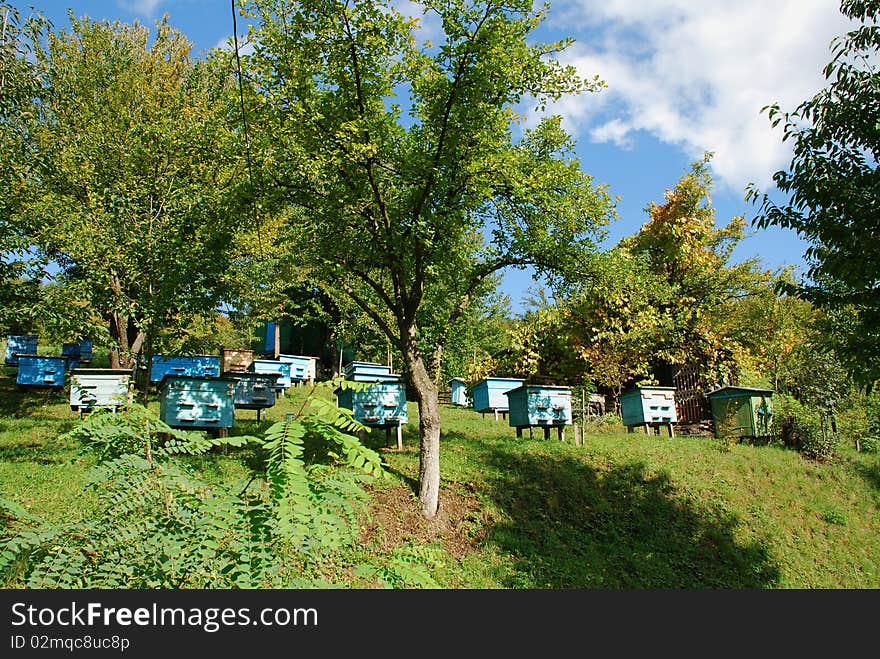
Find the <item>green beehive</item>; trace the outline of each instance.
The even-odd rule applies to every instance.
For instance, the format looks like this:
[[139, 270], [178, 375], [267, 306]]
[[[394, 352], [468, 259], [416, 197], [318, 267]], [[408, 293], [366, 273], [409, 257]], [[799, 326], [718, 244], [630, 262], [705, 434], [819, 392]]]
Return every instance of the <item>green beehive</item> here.
[[771, 401], [774, 391], [766, 389], [732, 386], [725, 386], [705, 394], [710, 401], [713, 424], [717, 438], [730, 434], [742, 438], [767, 438], [772, 432], [772, 406]]

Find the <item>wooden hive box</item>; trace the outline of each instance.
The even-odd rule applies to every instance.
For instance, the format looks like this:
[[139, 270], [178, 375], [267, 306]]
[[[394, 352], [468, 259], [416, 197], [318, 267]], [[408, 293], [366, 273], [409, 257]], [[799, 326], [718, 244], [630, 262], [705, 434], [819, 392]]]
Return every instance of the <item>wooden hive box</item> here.
[[523, 384], [524, 379], [504, 378], [485, 378], [475, 384], [472, 388], [473, 409], [478, 412], [507, 412], [508, 408], [507, 392]]
[[34, 354], [18, 354], [18, 371], [16, 381], [17, 385], [36, 387], [64, 387], [67, 358], [57, 356], [42, 356]]
[[523, 428], [544, 427], [545, 437], [549, 437], [549, 430], [554, 427], [558, 429], [560, 439], [562, 439], [564, 426], [572, 423], [571, 389], [563, 386], [529, 384], [524, 384], [506, 392], [509, 411], [509, 425], [517, 429], [517, 437], [522, 436]]
[[133, 382], [131, 369], [104, 369], [78, 368], [70, 371], [71, 380], [69, 402], [71, 409], [82, 414], [96, 408], [112, 408], [114, 411], [126, 407], [130, 401], [131, 386]]
[[160, 383], [167, 376], [211, 377], [220, 378], [220, 357], [216, 355], [153, 355], [150, 378], [150, 383]]
[[234, 419], [234, 398], [236, 385], [234, 380], [222, 378], [167, 375], [162, 381], [160, 393], [160, 419], [172, 428], [218, 430], [232, 427]]
[[467, 385], [464, 379], [460, 378], [453, 378], [449, 381], [450, 391], [450, 401], [452, 405], [459, 406], [468, 406], [470, 403]]
[[8, 335], [7, 338], [5, 356], [5, 364], [9, 366], [18, 366], [18, 356], [21, 354], [29, 354], [34, 355], [37, 353], [38, 339], [37, 335]]
[[358, 361], [353, 361], [346, 365], [343, 370], [346, 379], [351, 379], [355, 375], [363, 376], [378, 375], [387, 375], [391, 374], [391, 367], [377, 363]]
[[292, 383], [315, 381], [317, 373], [317, 357], [295, 355], [279, 354], [278, 360], [290, 363], [291, 377]]
[[221, 373], [223, 374], [232, 372], [237, 373], [247, 372], [254, 360], [254, 351], [249, 349], [230, 349], [224, 348], [221, 352]]
[[282, 361], [265, 359], [255, 359], [250, 368], [252, 372], [261, 373], [278, 374], [274, 387], [277, 390], [282, 392], [290, 387], [292, 383], [290, 372], [290, 364]]
[[260, 420], [261, 410], [274, 406], [276, 402], [276, 380], [280, 377], [280, 373], [233, 372], [223, 376], [235, 382], [234, 405], [235, 409], [249, 409], [257, 411], [257, 419]]
[[729, 433], [741, 438], [768, 438], [772, 432], [772, 400], [773, 390], [766, 389], [732, 386], [725, 386], [706, 393], [710, 403], [715, 436], [720, 438]]
[[677, 422], [677, 414], [675, 402], [675, 387], [645, 386], [629, 390], [620, 396], [622, 421], [630, 433], [638, 426], [644, 427], [646, 433], [653, 433], [655, 428], [666, 427], [670, 437], [674, 437], [673, 424]]

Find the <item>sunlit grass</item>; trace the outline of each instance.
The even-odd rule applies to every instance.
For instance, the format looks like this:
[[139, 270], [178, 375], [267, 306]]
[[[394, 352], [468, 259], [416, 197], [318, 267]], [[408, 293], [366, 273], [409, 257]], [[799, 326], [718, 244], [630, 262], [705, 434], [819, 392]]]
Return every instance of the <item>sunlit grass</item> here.
[[[574, 446], [570, 431], [566, 441], [518, 438], [507, 422], [464, 409], [443, 406], [441, 511], [451, 516], [438, 531], [420, 517], [416, 495], [419, 469], [418, 408], [409, 402], [409, 421], [404, 431], [404, 449], [398, 452], [380, 429], [368, 434], [366, 443], [383, 454], [390, 477], [372, 487], [375, 499], [365, 514], [364, 527], [371, 529], [364, 542], [327, 563], [323, 575], [329, 583], [364, 588], [352, 567], [365, 562], [379, 562], [398, 546], [419, 541], [447, 548], [448, 558], [434, 576], [444, 587], [455, 588], [880, 588], [880, 455], [858, 453], [845, 443], [833, 464], [816, 464], [781, 446], [724, 445], [710, 438], [656, 437], [618, 432], [590, 434], [582, 446]], [[51, 520], [78, 519], [94, 508], [94, 495], [83, 487], [94, 456], [80, 454], [76, 443], [58, 438], [78, 421], [63, 391], [21, 390], [14, 385], [14, 368], [0, 371], [0, 494]], [[211, 481], [233, 483], [247, 477], [257, 457], [252, 450], [233, 450], [188, 459], [189, 466]], [[233, 434], [260, 434], [270, 425], [300, 410], [310, 388], [294, 387], [257, 421], [255, 411], [237, 411]], [[393, 501], [398, 511], [380, 510], [380, 500]], [[159, 410], [154, 394], [148, 406]]]

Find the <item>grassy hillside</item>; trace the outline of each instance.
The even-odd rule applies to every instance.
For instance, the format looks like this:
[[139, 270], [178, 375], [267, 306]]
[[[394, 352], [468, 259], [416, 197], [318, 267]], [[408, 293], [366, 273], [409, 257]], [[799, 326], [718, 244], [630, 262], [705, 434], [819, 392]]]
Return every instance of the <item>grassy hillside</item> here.
[[[442, 548], [444, 559], [433, 575], [444, 588], [880, 588], [880, 457], [843, 446], [833, 464], [813, 464], [791, 450], [775, 446], [725, 445], [711, 439], [654, 437], [618, 432], [593, 433], [581, 447], [551, 439], [516, 439], [512, 428], [466, 409], [443, 408], [441, 511], [429, 522], [420, 515], [415, 494], [418, 471], [417, 408], [410, 403], [410, 423], [406, 428], [402, 453], [385, 446], [385, 432], [375, 430], [366, 442], [382, 451], [391, 477], [371, 486], [371, 500], [361, 519], [360, 543], [321, 568], [328, 583], [357, 588], [375, 585], [353, 569], [362, 562], [379, 563], [404, 547], [426, 545]], [[52, 520], [75, 519], [88, 514], [95, 501], [82, 485], [95, 457], [78, 454], [79, 447], [57, 437], [76, 423], [78, 416], [67, 407], [67, 392], [21, 391], [14, 384], [15, 369], [0, 369], [0, 495]], [[249, 455], [232, 452], [190, 459], [203, 476], [219, 480], [243, 477]], [[234, 434], [255, 433], [295, 410], [306, 389], [294, 389], [257, 423], [255, 411], [239, 411]]]

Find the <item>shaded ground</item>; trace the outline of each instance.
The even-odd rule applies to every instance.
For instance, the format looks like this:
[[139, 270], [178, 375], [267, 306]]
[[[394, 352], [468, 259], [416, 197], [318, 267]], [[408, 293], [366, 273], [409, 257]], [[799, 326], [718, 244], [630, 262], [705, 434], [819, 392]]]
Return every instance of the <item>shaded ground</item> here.
[[364, 544], [376, 547], [384, 552], [390, 552], [395, 548], [411, 543], [441, 543], [446, 551], [457, 559], [476, 550], [480, 544], [479, 523], [482, 515], [477, 497], [463, 486], [453, 485], [442, 489], [440, 507], [436, 516], [429, 520], [423, 516], [417, 499], [412, 490], [404, 484], [385, 490], [373, 491], [368, 516], [361, 524], [361, 539]]

